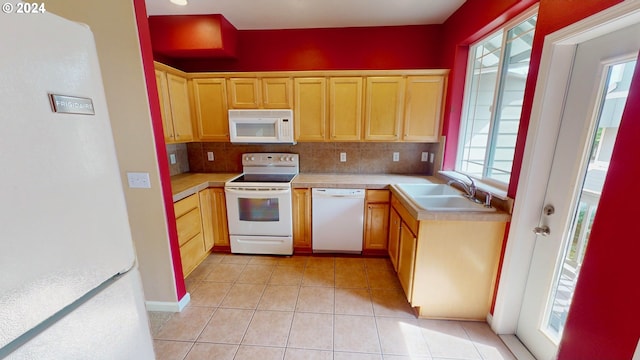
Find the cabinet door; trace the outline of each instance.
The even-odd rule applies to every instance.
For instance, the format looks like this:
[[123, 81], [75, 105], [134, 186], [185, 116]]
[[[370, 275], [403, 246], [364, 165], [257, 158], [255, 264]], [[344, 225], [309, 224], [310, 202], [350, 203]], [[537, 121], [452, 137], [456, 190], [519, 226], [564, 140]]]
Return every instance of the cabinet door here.
[[200, 209], [202, 220], [203, 238], [205, 251], [210, 251], [214, 244], [214, 213], [215, 209], [214, 206], [213, 189], [204, 189], [198, 193], [200, 202]]
[[294, 109], [295, 141], [324, 141], [325, 137], [327, 124], [326, 117], [326, 78], [296, 78], [294, 81]]
[[389, 216], [389, 203], [370, 203], [366, 205], [365, 221], [364, 250], [378, 250], [383, 251], [387, 250]]
[[389, 220], [388, 253], [391, 261], [394, 268], [394, 270], [398, 271], [398, 260], [399, 248], [400, 236], [401, 220], [399, 215], [395, 209], [391, 208]]
[[293, 205], [293, 246], [296, 251], [310, 252], [312, 247], [311, 238], [311, 190], [307, 188], [302, 189], [293, 189], [292, 193]]
[[400, 239], [398, 263], [398, 268], [397, 272], [401, 284], [409, 302], [412, 302], [413, 279], [414, 275], [415, 256], [417, 241], [416, 236], [412, 233], [408, 227], [403, 224], [400, 230]]
[[230, 247], [226, 207], [226, 200], [224, 190], [224, 188], [211, 188], [210, 190], [212, 195], [213, 207], [213, 222], [214, 246], [226, 249]]
[[236, 109], [258, 109], [261, 102], [259, 82], [257, 78], [231, 78], [227, 80], [229, 101], [229, 108]]
[[167, 78], [166, 73], [163, 71], [155, 69], [155, 73], [158, 95], [160, 106], [165, 142], [170, 143], [174, 142], [174, 136], [173, 122], [171, 116], [171, 108], [168, 89]]
[[365, 140], [388, 141], [395, 141], [399, 139], [400, 130], [404, 103], [404, 79], [400, 76], [387, 76], [383, 77], [367, 77], [366, 89], [365, 132]]
[[189, 96], [188, 94], [187, 79], [168, 73], [167, 78], [168, 89], [171, 106], [171, 117], [173, 122], [175, 139], [176, 142], [184, 142], [193, 140], [193, 133], [191, 121], [191, 113], [189, 103]]
[[335, 77], [329, 79], [329, 109], [330, 139], [333, 141], [359, 141], [362, 137], [361, 133], [362, 121], [362, 94], [363, 82], [361, 77]]
[[262, 107], [269, 109], [292, 109], [292, 80], [289, 78], [262, 78], [261, 82], [262, 84]]
[[403, 140], [408, 141], [433, 142], [437, 142], [439, 135], [442, 104], [445, 80], [444, 76], [409, 76], [407, 80], [406, 101], [403, 136]]
[[225, 80], [221, 78], [208, 78], [204, 79], [192, 79], [193, 88], [198, 140], [225, 141], [229, 141], [228, 114]]

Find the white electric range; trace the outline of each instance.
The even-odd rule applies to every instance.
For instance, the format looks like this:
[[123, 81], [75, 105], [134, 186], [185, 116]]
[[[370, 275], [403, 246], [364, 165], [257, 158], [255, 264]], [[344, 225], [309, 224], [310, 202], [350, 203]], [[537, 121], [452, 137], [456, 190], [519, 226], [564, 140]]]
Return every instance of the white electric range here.
[[243, 174], [225, 183], [225, 190], [231, 249], [231, 253], [293, 255], [292, 197], [292, 188], [291, 183], [299, 171], [299, 161], [298, 154], [286, 153], [248, 153], [242, 155]]

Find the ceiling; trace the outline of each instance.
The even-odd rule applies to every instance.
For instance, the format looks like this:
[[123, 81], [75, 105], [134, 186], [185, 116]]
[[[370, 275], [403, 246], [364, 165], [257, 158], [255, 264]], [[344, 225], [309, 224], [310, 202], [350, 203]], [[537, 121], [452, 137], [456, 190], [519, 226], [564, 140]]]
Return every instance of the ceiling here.
[[464, 0], [188, 0], [188, 6], [173, 5], [169, 0], [146, 0], [148, 16], [160, 15], [221, 14], [239, 30], [274, 29], [324, 28], [347, 27], [386, 26], [409, 25], [441, 24], [466, 1]]

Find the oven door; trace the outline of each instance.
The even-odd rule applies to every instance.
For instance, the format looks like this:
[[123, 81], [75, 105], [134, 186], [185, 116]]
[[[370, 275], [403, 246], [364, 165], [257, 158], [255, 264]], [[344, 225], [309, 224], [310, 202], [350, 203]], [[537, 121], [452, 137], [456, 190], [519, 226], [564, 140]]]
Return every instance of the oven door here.
[[292, 236], [292, 207], [291, 188], [278, 188], [227, 186], [225, 189], [229, 230], [229, 235], [287, 236]]

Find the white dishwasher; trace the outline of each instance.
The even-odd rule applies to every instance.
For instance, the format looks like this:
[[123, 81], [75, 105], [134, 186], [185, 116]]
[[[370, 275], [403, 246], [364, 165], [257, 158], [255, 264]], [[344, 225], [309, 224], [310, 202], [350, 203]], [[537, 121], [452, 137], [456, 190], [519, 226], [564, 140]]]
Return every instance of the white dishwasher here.
[[329, 253], [362, 253], [364, 212], [365, 189], [357, 189], [313, 188], [312, 193], [312, 248], [314, 253], [324, 252]]

